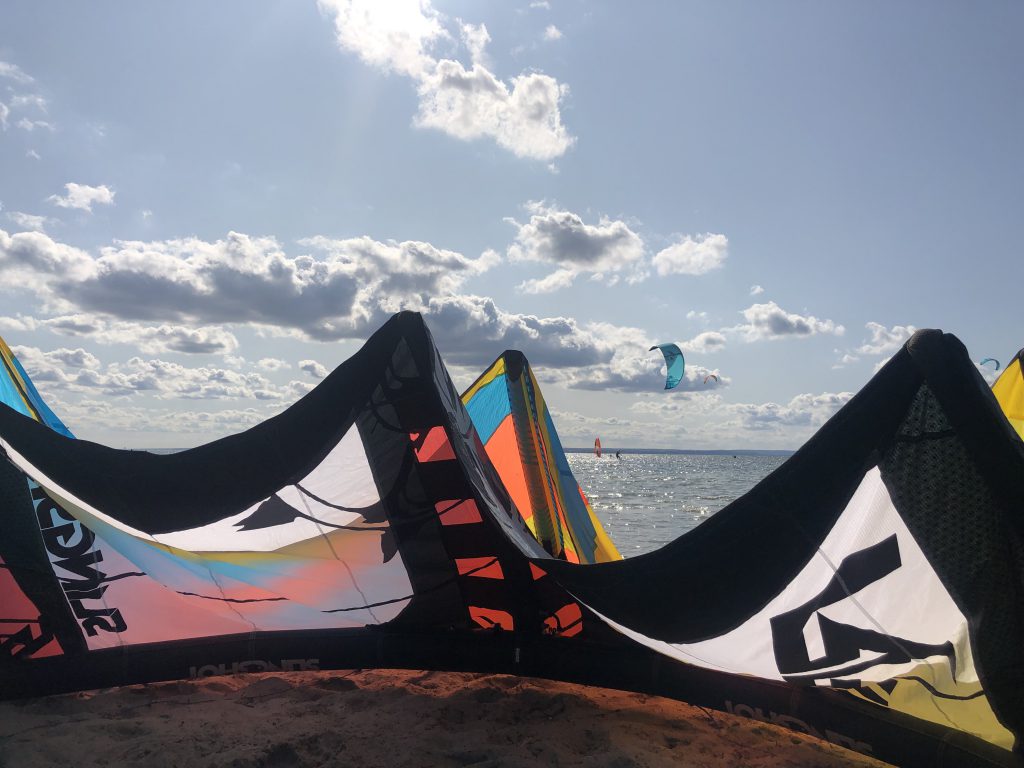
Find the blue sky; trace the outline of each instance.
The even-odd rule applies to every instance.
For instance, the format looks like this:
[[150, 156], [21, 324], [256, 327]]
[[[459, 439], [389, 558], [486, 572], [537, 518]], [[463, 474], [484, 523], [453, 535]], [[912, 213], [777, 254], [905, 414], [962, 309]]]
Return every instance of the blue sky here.
[[[282, 410], [346, 357], [395, 309], [423, 310], [458, 385], [468, 384], [503, 348], [520, 348], [533, 363], [566, 444], [692, 448], [796, 448], [861, 386], [916, 328], [937, 327], [960, 336], [975, 359], [1007, 358], [1024, 343], [1020, 306], [1024, 154], [1024, 55], [1018, 42], [1024, 10], [1018, 3], [790, 3], [376, 2], [288, 2], [5, 4], [0, 18], [0, 328], [55, 409], [80, 436], [117, 446], [180, 448], [238, 431]], [[690, 376], [677, 390], [664, 393], [653, 343], [681, 344]]]

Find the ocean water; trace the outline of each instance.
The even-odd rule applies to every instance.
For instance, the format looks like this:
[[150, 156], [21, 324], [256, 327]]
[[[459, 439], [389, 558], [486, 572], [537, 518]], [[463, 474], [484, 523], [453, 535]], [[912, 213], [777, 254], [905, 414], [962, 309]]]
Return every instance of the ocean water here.
[[569, 453], [568, 460], [573, 472], [609, 535], [624, 557], [636, 556], [656, 549], [695, 527], [747, 491], [786, 460], [787, 456], [626, 454], [619, 460], [608, 454], [599, 459], [588, 453]]

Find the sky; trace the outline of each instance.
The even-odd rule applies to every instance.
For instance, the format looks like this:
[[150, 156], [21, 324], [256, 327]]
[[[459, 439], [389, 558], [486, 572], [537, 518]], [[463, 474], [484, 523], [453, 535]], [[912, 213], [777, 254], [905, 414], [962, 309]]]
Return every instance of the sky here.
[[[0, 4], [0, 329], [51, 406], [78, 436], [116, 447], [185, 448], [245, 429], [285, 409], [349, 356], [396, 310], [422, 311], [457, 386], [465, 387], [506, 348], [523, 350], [538, 377], [565, 445], [695, 449], [795, 449], [860, 389], [917, 328], [940, 328], [961, 338], [973, 359], [1009, 359], [1024, 343], [1020, 293], [1024, 275], [1024, 46], [1024, 5], [1013, 2], [682, 2], [270, 0], [149, 4], [115, 0], [93, 4], [44, 1]], [[686, 379], [665, 392], [663, 362], [650, 345], [675, 341], [686, 354]]]

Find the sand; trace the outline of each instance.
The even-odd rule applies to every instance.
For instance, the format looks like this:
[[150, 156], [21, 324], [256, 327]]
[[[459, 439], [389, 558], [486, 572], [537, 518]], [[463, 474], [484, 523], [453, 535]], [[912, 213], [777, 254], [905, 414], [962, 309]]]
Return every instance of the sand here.
[[690, 766], [706, 768], [885, 766], [879, 762], [816, 739], [773, 726], [656, 697], [522, 677], [412, 671], [370, 670], [341, 672], [266, 673], [124, 687], [0, 704], [0, 767], [5, 768], [148, 766], [171, 768], [282, 768], [294, 766], [443, 766], [485, 768], [496, 766], [585, 766], [589, 768], [640, 768], [644, 766]]

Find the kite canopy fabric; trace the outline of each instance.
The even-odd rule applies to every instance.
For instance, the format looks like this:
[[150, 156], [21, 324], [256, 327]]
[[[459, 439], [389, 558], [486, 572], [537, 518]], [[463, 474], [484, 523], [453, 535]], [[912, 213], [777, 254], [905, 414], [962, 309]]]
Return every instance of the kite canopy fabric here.
[[585, 494], [573, 475], [538, 383], [525, 357], [518, 351], [505, 351], [461, 396], [489, 458], [530, 530], [552, 556], [576, 563], [608, 562], [621, 559], [621, 555], [604, 531]]
[[677, 386], [683, 378], [685, 367], [685, 361], [684, 356], [679, 347], [673, 343], [664, 343], [650, 347], [649, 351], [660, 350], [664, 357], [667, 371], [664, 389], [668, 390]]
[[55, 431], [68, 437], [73, 437], [67, 428], [45, 403], [20, 363], [4, 340], [0, 337], [0, 402], [24, 415], [43, 423]]
[[112, 449], [68, 438], [8, 407], [0, 406], [0, 607], [0, 696], [11, 697], [230, 672], [383, 666], [509, 672], [665, 695], [802, 730], [890, 762], [908, 765], [1016, 765], [1024, 728], [1024, 447], [958, 340], [936, 331], [920, 331], [812, 440], [755, 488], [689, 533], [648, 555], [585, 566], [553, 557], [538, 543], [498, 473], [418, 314], [401, 313], [372, 336], [361, 350], [287, 411], [241, 434], [170, 456]]
[[1022, 349], [1004, 370], [993, 386], [993, 393], [1011, 424], [1019, 435], [1024, 439], [1024, 349]]

